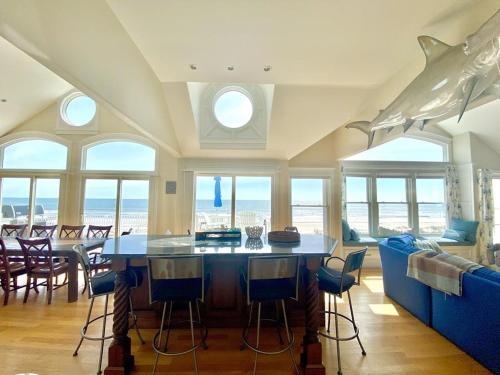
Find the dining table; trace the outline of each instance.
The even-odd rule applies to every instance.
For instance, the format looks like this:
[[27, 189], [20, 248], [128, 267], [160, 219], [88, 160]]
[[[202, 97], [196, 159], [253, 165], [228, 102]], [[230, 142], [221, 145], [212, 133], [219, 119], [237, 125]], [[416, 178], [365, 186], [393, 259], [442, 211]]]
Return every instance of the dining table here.
[[331, 256], [336, 249], [338, 241], [328, 236], [303, 234], [298, 242], [290, 243], [274, 242], [268, 241], [265, 237], [261, 239], [249, 239], [244, 235], [239, 239], [222, 240], [218, 239], [197, 240], [195, 236], [157, 235], [130, 235], [110, 239], [105, 242], [101, 256], [112, 260], [112, 268], [116, 273], [113, 313], [113, 339], [108, 350], [108, 364], [103, 374], [107, 375], [128, 374], [134, 365], [134, 357], [131, 351], [131, 342], [128, 333], [129, 300], [130, 288], [127, 282], [129, 273], [133, 267], [146, 267], [148, 257], [175, 255], [185, 255], [200, 254], [217, 262], [218, 257], [241, 257], [273, 255], [297, 255], [304, 259], [301, 272], [306, 273], [302, 279], [305, 284], [305, 307], [304, 320], [305, 333], [302, 340], [301, 365], [305, 375], [325, 375], [325, 368], [322, 362], [322, 349], [318, 334], [320, 323], [320, 294], [317, 275], [325, 257]]
[[[103, 247], [105, 239], [101, 238], [97, 239], [91, 239], [84, 238], [80, 239], [51, 239], [52, 253], [54, 257], [65, 258], [68, 263], [68, 294], [67, 299], [69, 303], [78, 301], [78, 286], [78, 274], [79, 256], [78, 252], [74, 250], [74, 245], [84, 245], [87, 251]], [[8, 256], [22, 257], [23, 255], [21, 248], [17, 239], [9, 237], [3, 237]]]

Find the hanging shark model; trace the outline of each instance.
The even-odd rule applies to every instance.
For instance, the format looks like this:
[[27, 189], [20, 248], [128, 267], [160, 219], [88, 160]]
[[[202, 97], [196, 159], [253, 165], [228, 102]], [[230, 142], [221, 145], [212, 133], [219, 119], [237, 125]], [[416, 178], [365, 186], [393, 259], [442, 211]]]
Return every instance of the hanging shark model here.
[[397, 126], [402, 126], [405, 133], [414, 124], [421, 130], [431, 120], [447, 115], [459, 114], [458, 122], [462, 117], [469, 103], [485, 95], [494, 95], [500, 98], [500, 10], [476, 31], [477, 32], [467, 37], [465, 43], [454, 46], [450, 46], [430, 36], [419, 36], [418, 40], [426, 57], [426, 65], [424, 69], [401, 93], [386, 109], [381, 111], [373, 121], [359, 121], [348, 123], [345, 127], [358, 129], [368, 135], [368, 149], [371, 145], [376, 131], [382, 129], [390, 131]]

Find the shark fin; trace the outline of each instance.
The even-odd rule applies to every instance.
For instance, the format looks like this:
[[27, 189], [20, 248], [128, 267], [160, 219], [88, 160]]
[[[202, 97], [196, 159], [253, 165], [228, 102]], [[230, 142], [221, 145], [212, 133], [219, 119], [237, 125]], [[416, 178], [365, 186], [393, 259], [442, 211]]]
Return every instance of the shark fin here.
[[414, 123], [416, 121], [412, 119], [406, 119], [405, 123], [403, 125], [403, 132], [406, 133]]
[[368, 137], [368, 148], [371, 148], [370, 147], [373, 142], [375, 132], [374, 131], [370, 131], [370, 122], [368, 121], [355, 121], [357, 122], [352, 122], [346, 125], [345, 127], [349, 129], [357, 129], [361, 131], [367, 135]]
[[417, 126], [420, 131], [423, 131], [425, 127], [429, 121], [430, 120], [418, 120], [420, 121], [416, 121]]
[[432, 37], [423, 35], [418, 37], [418, 41], [426, 57], [426, 61], [427, 65], [439, 57], [448, 50], [451, 46]]
[[457, 122], [459, 123], [468, 105], [474, 89], [478, 80], [477, 77], [471, 77], [467, 82], [464, 87], [464, 95], [461, 101], [460, 106], [460, 110], [458, 120]]

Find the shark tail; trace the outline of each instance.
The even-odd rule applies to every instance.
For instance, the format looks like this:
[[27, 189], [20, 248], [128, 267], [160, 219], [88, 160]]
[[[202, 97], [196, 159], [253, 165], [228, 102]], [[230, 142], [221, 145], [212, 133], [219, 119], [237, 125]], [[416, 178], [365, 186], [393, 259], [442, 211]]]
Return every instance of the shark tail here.
[[374, 139], [375, 131], [371, 131], [370, 128], [370, 122], [368, 121], [355, 121], [357, 122], [352, 122], [346, 125], [345, 127], [349, 129], [357, 129], [361, 131], [367, 135], [368, 137], [368, 144], [367, 149], [368, 147], [369, 149], [372, 144]]

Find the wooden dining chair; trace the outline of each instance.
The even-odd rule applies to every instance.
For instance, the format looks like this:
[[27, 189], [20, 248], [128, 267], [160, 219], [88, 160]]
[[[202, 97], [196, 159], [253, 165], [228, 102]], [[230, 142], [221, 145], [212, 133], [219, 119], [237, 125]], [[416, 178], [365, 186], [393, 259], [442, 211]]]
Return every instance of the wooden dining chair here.
[[51, 238], [53, 238], [53, 235], [57, 228], [57, 225], [32, 225], [31, 228], [30, 233], [30, 237]]
[[[53, 290], [63, 285], [58, 286], [53, 283], [54, 277], [62, 274], [66, 274], [65, 280], [67, 279], [68, 267], [68, 262], [56, 263], [53, 262], [53, 255], [51, 242], [50, 238], [28, 239], [17, 238], [23, 253], [27, 275], [27, 280], [25, 293], [23, 303], [27, 302], [28, 297], [32, 281], [33, 279], [33, 289], [38, 293], [37, 286], [47, 286], [47, 302], [51, 305]], [[37, 284], [37, 279], [44, 279], [45, 283]]]
[[23, 237], [26, 230], [28, 226], [27, 224], [4, 224], [1, 226], [0, 235], [2, 237], [12, 237], [14, 238], [19, 237]]
[[85, 226], [86, 225], [76, 225], [78, 226], [67, 225], [63, 224], [59, 232], [59, 238], [62, 239], [81, 239]]
[[[8, 305], [9, 296], [10, 292], [19, 289], [17, 282], [17, 277], [26, 273], [25, 263], [19, 262], [11, 261], [8, 256], [6, 247], [4, 241], [0, 237], [0, 274], [1, 286], [4, 291], [4, 305]], [[12, 280], [12, 286], [11, 283], [11, 278]]]
[[108, 238], [111, 230], [112, 229], [112, 225], [107, 226], [103, 226], [89, 225], [88, 227], [87, 234], [87, 238], [91, 239], [102, 238]]

